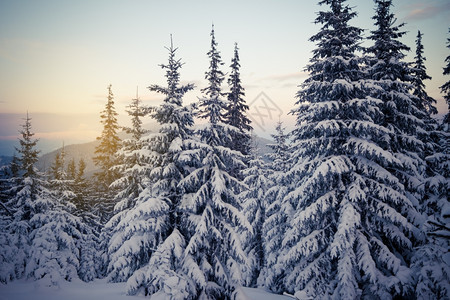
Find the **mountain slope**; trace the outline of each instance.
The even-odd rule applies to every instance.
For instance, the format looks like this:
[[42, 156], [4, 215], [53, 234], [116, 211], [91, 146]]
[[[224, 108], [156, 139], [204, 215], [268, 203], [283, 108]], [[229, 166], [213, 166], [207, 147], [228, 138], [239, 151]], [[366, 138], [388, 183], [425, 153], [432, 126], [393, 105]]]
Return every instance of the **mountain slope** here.
[[[81, 158], [85, 161], [86, 165], [85, 173], [87, 177], [91, 177], [97, 169], [93, 161], [93, 157], [95, 156], [95, 149], [99, 143], [99, 141], [87, 142], [89, 143], [76, 144], [68, 145], [64, 147], [66, 155], [65, 160], [66, 166], [73, 158], [75, 161], [77, 167], [78, 163]], [[45, 154], [40, 157], [36, 165], [37, 168], [42, 172], [48, 174], [55, 159], [56, 154], [62, 150], [60, 148], [56, 150]], [[267, 144], [274, 143], [267, 139], [256, 136], [253, 136], [253, 144], [257, 149], [259, 155], [264, 156], [271, 151]], [[127, 137], [124, 135], [120, 135], [122, 139]]]

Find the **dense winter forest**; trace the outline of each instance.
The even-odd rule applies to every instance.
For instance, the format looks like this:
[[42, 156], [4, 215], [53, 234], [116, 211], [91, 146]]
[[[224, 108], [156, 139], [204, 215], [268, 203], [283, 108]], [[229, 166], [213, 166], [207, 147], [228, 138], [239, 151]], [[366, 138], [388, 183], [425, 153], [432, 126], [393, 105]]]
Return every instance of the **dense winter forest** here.
[[[440, 122], [434, 118], [436, 101], [427, 94], [424, 82], [431, 79], [427, 74], [421, 32], [417, 33], [414, 62], [405, 61], [405, 54], [411, 48], [399, 41], [405, 33], [391, 11], [392, 0], [375, 0], [374, 27], [365, 42], [362, 29], [349, 25], [357, 13], [342, 0], [321, 0], [322, 8], [315, 21], [322, 29], [309, 39], [316, 45], [306, 69], [309, 75], [299, 88], [291, 114], [296, 117], [296, 126], [289, 132], [280, 121], [274, 129], [272, 151], [267, 157], [260, 157], [252, 142], [252, 125], [246, 114], [248, 109], [240, 76], [239, 47], [235, 45], [233, 58], [226, 76], [213, 26], [208, 57], [210, 63], [204, 77], [208, 84], [197, 104], [183, 105], [183, 96], [195, 88], [193, 84], [181, 85], [180, 73], [183, 65], [173, 44], [167, 47], [168, 61], [160, 66], [165, 73], [166, 85], [150, 85], [148, 89], [165, 97], [161, 105], [154, 107], [143, 106], [138, 96], [130, 101], [127, 112], [133, 125], [125, 129], [129, 137], [121, 141], [114, 103], [113, 87], [109, 85], [106, 105], [100, 116], [103, 127], [94, 159], [99, 171], [92, 178], [85, 175], [85, 161], [66, 160], [64, 148], [56, 155], [49, 174], [40, 173], [35, 166], [39, 155], [30, 115], [24, 119], [19, 146], [12, 162], [2, 169], [0, 185], [0, 284], [22, 279], [35, 280], [51, 285], [79, 279], [87, 282], [104, 277], [110, 282], [126, 282], [126, 294], [133, 295], [163, 294], [169, 299], [243, 299], [240, 287], [256, 287], [302, 299], [450, 299], [450, 207], [448, 199], [449, 171], [449, 114]], [[159, 132], [148, 132], [141, 124], [150, 117], [160, 124]], [[440, 88], [450, 106], [450, 80]], [[450, 75], [450, 55], [443, 64], [444, 75]], [[229, 92], [223, 92], [227, 83]]]

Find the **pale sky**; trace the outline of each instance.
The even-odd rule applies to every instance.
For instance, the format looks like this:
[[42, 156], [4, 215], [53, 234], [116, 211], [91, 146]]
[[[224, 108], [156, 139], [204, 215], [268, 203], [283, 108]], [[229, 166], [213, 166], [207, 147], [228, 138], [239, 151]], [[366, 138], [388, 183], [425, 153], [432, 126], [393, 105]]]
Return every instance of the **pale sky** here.
[[[167, 51], [164, 47], [169, 45], [172, 33], [178, 56], [185, 64], [181, 71], [181, 81], [196, 83], [196, 90], [186, 95], [186, 103], [196, 101], [206, 83], [204, 75], [209, 63], [205, 52], [209, 51], [211, 23], [215, 25], [216, 38], [225, 64], [221, 70], [228, 72], [235, 42], [239, 44], [242, 80], [246, 91], [246, 99], [256, 122], [254, 126], [257, 133], [266, 137], [273, 132], [273, 124], [281, 113], [288, 129], [292, 129], [293, 117], [286, 114], [294, 107], [294, 96], [305, 76], [303, 70], [310, 58], [315, 45], [307, 40], [321, 28], [313, 22], [320, 8], [314, 0], [205, 1], [81, 0], [0, 0], [0, 155], [13, 153], [12, 143], [17, 141], [19, 126], [28, 109], [32, 119], [33, 128], [43, 145], [60, 145], [94, 140], [101, 130], [99, 115], [106, 102], [107, 86], [112, 83], [120, 125], [126, 125], [129, 121], [124, 109], [135, 95], [137, 85], [144, 104], [157, 105], [163, 98], [145, 88], [152, 84], [165, 84], [164, 71], [157, 65], [167, 62]], [[428, 71], [433, 80], [426, 82], [428, 93], [437, 100], [440, 114], [446, 113], [447, 109], [438, 87], [450, 79], [441, 76], [445, 57], [450, 54], [446, 44], [450, 22], [450, 2], [446, 0], [394, 0], [394, 11], [399, 21], [408, 23], [405, 28], [408, 33], [403, 42], [412, 48], [407, 60], [413, 60], [417, 30], [422, 30]], [[372, 17], [375, 5], [371, 0], [349, 0], [359, 14], [352, 24], [365, 29], [367, 37], [374, 28]], [[255, 115], [255, 109], [268, 100], [257, 96], [263, 93], [280, 108], [262, 119]]]

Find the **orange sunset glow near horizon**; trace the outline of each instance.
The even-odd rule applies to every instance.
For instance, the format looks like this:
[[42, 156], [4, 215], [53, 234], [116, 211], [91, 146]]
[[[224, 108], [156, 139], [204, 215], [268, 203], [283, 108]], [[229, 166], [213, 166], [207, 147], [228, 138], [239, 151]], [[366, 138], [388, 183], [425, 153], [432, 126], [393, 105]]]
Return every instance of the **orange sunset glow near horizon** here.
[[[111, 84], [120, 125], [130, 125], [125, 109], [136, 96], [136, 87], [143, 105], [158, 105], [164, 98], [146, 89], [150, 84], [165, 84], [165, 74], [159, 65], [166, 63], [171, 33], [178, 56], [185, 64], [181, 70], [182, 83], [195, 83], [196, 89], [185, 96], [185, 103], [196, 102], [201, 95], [200, 89], [207, 85], [204, 75], [209, 63], [206, 54], [210, 46], [210, 30], [213, 22], [223, 62], [222, 71], [228, 73], [235, 42], [240, 46], [241, 77], [245, 90], [247, 103], [251, 103], [262, 93], [280, 109], [261, 126], [254, 126], [256, 134], [267, 137], [274, 132], [274, 123], [281, 118], [288, 130], [292, 129], [295, 120], [288, 113], [294, 106], [298, 86], [307, 76], [304, 70], [316, 46], [308, 40], [321, 26], [313, 22], [320, 8], [316, 1], [180, 1], [117, 1], [99, 0], [95, 1], [17, 0], [19, 1], [0, 1], [0, 155], [12, 155], [19, 135], [18, 131], [28, 110], [42, 152], [47, 152], [65, 144], [93, 141], [101, 132], [100, 116], [107, 99], [107, 86]], [[393, 11], [398, 19], [397, 23], [405, 22], [406, 37], [402, 41], [411, 48], [405, 60], [412, 61], [415, 54], [415, 40], [418, 29], [422, 32], [427, 71], [433, 79], [425, 81], [427, 92], [436, 99], [439, 115], [447, 114], [447, 106], [438, 87], [448, 80], [441, 73], [450, 52], [446, 45], [450, 23], [450, 2], [446, 0], [394, 0]], [[349, 4], [358, 14], [351, 24], [365, 29], [366, 38], [374, 28], [372, 17], [375, 5], [371, 0], [363, 1], [349, 0]], [[143, 119], [144, 124], [154, 122], [149, 119]], [[365, 41], [363, 45], [370, 45], [371, 41]], [[228, 87], [224, 81], [224, 91]]]

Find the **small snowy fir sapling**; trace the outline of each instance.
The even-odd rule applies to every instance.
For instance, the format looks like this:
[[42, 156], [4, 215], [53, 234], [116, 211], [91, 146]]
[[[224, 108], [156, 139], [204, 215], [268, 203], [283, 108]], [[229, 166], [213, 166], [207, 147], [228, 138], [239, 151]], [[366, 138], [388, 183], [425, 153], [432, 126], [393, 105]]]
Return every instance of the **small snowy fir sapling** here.
[[278, 121], [275, 129], [277, 134], [272, 134], [271, 136], [275, 143], [266, 145], [273, 150], [269, 153], [267, 155], [271, 162], [271, 169], [274, 171], [279, 171], [283, 172], [287, 171], [287, 162], [289, 158], [289, 147], [288, 142], [289, 138], [289, 134], [285, 133], [285, 129], [282, 122]]

